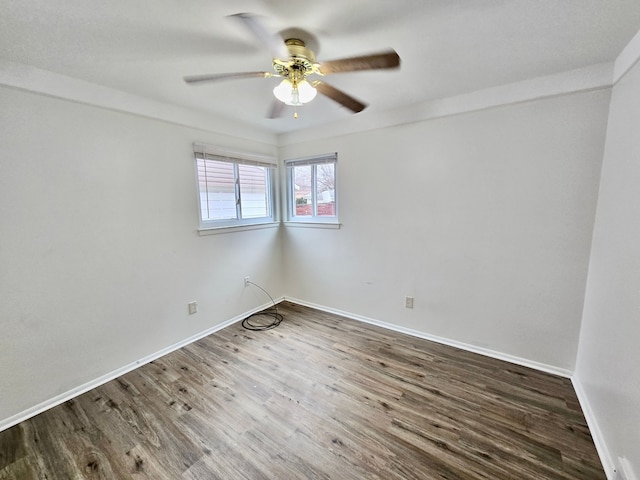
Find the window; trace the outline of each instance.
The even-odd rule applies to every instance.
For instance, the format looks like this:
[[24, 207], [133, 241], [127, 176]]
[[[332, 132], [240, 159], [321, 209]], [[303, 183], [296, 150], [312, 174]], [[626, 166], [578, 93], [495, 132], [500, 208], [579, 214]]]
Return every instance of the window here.
[[277, 166], [273, 158], [234, 152], [225, 151], [215, 147], [194, 144], [199, 199], [200, 225], [202, 229], [266, 223], [274, 222], [273, 193], [273, 171]]
[[337, 223], [336, 173], [337, 153], [333, 153], [309, 158], [289, 160], [285, 162], [287, 167], [288, 203], [288, 221], [300, 222]]

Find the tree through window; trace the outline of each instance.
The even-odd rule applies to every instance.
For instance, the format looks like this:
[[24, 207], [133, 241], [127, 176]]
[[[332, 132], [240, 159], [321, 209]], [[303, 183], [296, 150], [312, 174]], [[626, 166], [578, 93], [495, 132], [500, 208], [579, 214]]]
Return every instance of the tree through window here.
[[295, 221], [337, 221], [336, 190], [336, 173], [337, 153], [315, 157], [286, 161], [287, 166], [289, 199], [289, 219]]

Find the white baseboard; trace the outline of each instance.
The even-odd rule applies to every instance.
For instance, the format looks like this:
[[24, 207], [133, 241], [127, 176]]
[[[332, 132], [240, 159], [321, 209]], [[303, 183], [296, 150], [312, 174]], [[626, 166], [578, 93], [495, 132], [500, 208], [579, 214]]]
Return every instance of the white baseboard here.
[[[260, 311], [273, 305], [269, 302], [187, 338], [183, 340], [145, 357], [83, 384], [45, 401], [8, 418], [0, 420], [0, 432], [34, 416], [80, 395], [88, 391], [125, 374], [141, 366], [179, 349], [215, 332], [240, 321], [252, 314]], [[284, 301], [284, 296], [275, 300], [275, 304]]]
[[403, 327], [356, 314], [320, 305], [294, 298], [285, 296], [285, 300], [305, 306], [346, 317], [355, 320], [370, 324], [401, 333], [457, 348], [489, 357], [541, 371], [566, 378], [571, 378], [573, 373], [571, 371], [523, 358], [510, 355], [469, 344], [433, 335], [423, 332]]
[[[607, 448], [602, 434], [587, 398], [586, 394], [579, 381], [571, 371], [522, 358], [509, 355], [491, 350], [406, 328], [337, 309], [290, 297], [285, 297], [285, 300], [352, 319], [416, 337], [490, 357], [570, 379], [581, 407], [608, 480], [615, 480], [615, 464], [610, 453]], [[632, 472], [625, 459], [620, 459], [619, 467], [625, 475], [625, 480], [638, 480]]]
[[588, 400], [586, 393], [579, 379], [574, 375], [571, 379], [576, 394], [584, 415], [597, 451], [604, 469], [607, 476], [608, 480], [614, 480], [615, 476], [615, 465], [612, 457], [604, 441], [604, 439], [593, 411]]
[[[468, 351], [559, 376], [570, 378], [582, 409], [608, 480], [614, 480], [616, 464], [607, 448], [602, 434], [581, 383], [570, 371], [541, 363], [464, 343], [414, 330], [338, 309], [332, 308], [291, 297], [280, 297], [274, 301], [279, 303], [285, 300], [301, 305], [342, 316], [390, 330]], [[242, 320], [248, 316], [271, 306], [271, 303], [267, 303], [212, 327], [145, 357], [115, 370], [23, 411], [0, 422], [0, 431], [4, 430], [127, 373], [137, 368]], [[620, 459], [620, 467], [628, 480], [637, 480], [625, 459]]]
[[626, 458], [620, 457], [616, 460], [614, 455], [607, 446], [603, 435], [590, 404], [585, 390], [578, 377], [574, 375], [571, 379], [575, 391], [577, 396], [603, 467], [607, 476], [608, 480], [617, 480], [622, 478], [625, 480], [638, 480], [629, 462]]

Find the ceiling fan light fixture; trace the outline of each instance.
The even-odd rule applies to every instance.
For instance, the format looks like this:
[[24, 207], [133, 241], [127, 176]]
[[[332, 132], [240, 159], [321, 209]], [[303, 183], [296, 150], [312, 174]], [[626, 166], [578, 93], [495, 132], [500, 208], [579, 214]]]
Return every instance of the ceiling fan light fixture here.
[[[318, 63], [313, 50], [317, 50], [317, 40], [310, 33], [298, 28], [291, 28], [274, 35], [264, 26], [258, 16], [247, 13], [240, 13], [231, 16], [242, 21], [260, 44], [267, 45], [272, 54], [273, 73], [264, 71], [219, 73], [185, 76], [184, 81], [189, 85], [232, 79], [259, 77], [265, 78], [278, 77], [282, 79], [281, 83], [272, 90], [278, 102], [271, 102], [272, 106], [268, 114], [268, 118], [277, 118], [283, 110], [283, 105], [301, 106], [312, 101], [318, 92], [354, 113], [358, 113], [365, 109], [367, 105], [325, 82], [318, 80], [307, 82], [306, 77], [312, 75], [326, 76], [331, 74], [371, 70], [394, 69], [400, 67], [400, 56], [392, 49], [371, 54], [339, 59]], [[297, 110], [293, 118], [297, 118]]]
[[303, 79], [299, 81], [294, 85], [289, 79], [285, 78], [280, 84], [273, 89], [274, 96], [287, 105], [296, 106], [300, 106], [313, 100], [317, 94], [317, 90], [307, 81]]
[[298, 89], [300, 101], [303, 103], [307, 103], [313, 100], [317, 94], [317, 90], [306, 80], [303, 80], [298, 83]]

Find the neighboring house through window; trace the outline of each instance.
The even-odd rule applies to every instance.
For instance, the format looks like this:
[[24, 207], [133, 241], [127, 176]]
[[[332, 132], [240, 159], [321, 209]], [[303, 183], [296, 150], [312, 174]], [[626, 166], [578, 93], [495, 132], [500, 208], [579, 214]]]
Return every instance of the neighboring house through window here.
[[268, 223], [274, 222], [274, 171], [277, 166], [276, 158], [223, 150], [216, 147], [199, 144], [194, 144], [194, 149], [199, 197], [200, 229]]
[[299, 222], [338, 223], [336, 189], [337, 171], [337, 153], [332, 153], [306, 158], [288, 160], [285, 162], [287, 169], [288, 205], [288, 221]]

